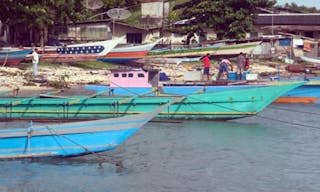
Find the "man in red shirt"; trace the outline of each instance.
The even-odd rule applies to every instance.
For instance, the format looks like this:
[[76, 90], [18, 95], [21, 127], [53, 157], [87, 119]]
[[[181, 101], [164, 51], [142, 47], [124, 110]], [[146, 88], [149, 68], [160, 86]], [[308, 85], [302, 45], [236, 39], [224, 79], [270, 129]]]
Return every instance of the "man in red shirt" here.
[[207, 55], [202, 57], [201, 60], [204, 64], [204, 73], [203, 73], [206, 77], [207, 75], [207, 80], [209, 80], [209, 74], [211, 65], [209, 57], [210, 57], [209, 52]]

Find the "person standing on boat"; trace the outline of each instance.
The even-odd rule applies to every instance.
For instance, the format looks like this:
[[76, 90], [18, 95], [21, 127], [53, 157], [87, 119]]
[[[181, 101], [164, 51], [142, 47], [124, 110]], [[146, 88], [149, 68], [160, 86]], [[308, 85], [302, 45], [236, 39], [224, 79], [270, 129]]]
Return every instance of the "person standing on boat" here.
[[249, 70], [250, 66], [250, 62], [248, 57], [246, 57], [245, 62], [244, 69], [245, 71]]
[[240, 52], [239, 56], [237, 58], [237, 70], [238, 76], [241, 81], [242, 78], [242, 73], [244, 69], [245, 65], [245, 61], [246, 59], [243, 52]]
[[221, 59], [220, 63], [219, 64], [219, 70], [217, 78], [217, 80], [220, 79], [220, 78], [223, 73], [226, 73], [227, 77], [228, 75], [229, 70], [231, 71], [233, 70], [232, 63], [227, 59]]
[[34, 48], [32, 54], [33, 71], [33, 76], [36, 77], [37, 75], [38, 70], [39, 56], [37, 52], [39, 50], [36, 48]]
[[209, 74], [211, 65], [210, 60], [210, 55], [209, 53], [199, 59], [203, 62], [204, 66], [204, 73], [203, 71], [204, 76], [208, 77], [207, 78], [208, 81], [209, 79]]

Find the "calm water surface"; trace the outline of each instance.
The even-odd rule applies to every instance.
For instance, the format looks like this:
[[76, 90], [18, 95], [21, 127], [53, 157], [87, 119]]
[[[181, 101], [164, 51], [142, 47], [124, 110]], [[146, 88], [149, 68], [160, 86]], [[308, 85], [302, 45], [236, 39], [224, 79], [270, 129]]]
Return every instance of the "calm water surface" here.
[[[33, 160], [0, 161], [1, 172], [0, 177], [0, 191], [82, 191], [151, 192], [164, 192], [169, 191], [180, 192], [193, 191], [244, 192], [262, 191], [273, 192], [299, 192], [304, 191], [308, 192], [319, 191], [320, 187], [320, 127], [319, 123], [320, 111], [320, 105], [272, 105], [257, 116], [234, 121], [221, 122], [209, 121], [186, 121], [179, 123], [149, 123], [135, 135], [128, 140], [118, 149], [100, 154], [111, 161], [123, 163], [124, 168], [120, 169], [112, 163], [106, 161], [99, 166], [99, 158], [93, 155], [88, 155], [80, 157]], [[1, 122], [0, 127], [4, 128], [27, 125], [27, 122], [13, 122], [7, 123]]]

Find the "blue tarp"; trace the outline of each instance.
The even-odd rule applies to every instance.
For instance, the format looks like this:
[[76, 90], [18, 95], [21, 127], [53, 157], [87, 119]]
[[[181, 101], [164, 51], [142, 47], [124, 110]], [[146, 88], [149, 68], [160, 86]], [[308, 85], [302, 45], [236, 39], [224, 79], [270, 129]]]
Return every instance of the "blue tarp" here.
[[279, 45], [282, 46], [290, 46], [291, 44], [291, 39], [279, 39]]

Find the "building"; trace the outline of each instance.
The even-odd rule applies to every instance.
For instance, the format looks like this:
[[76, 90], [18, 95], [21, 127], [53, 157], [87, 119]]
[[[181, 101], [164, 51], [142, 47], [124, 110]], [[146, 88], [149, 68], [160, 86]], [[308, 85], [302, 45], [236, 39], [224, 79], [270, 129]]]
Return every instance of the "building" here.
[[259, 14], [255, 21], [255, 28], [259, 34], [266, 34], [266, 32], [270, 35], [282, 33], [288, 33], [302, 36], [316, 39], [320, 39], [320, 13], [281, 13], [277, 14], [270, 13], [266, 14]]

